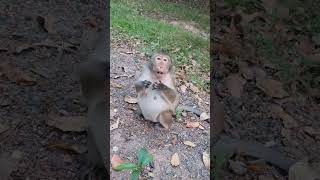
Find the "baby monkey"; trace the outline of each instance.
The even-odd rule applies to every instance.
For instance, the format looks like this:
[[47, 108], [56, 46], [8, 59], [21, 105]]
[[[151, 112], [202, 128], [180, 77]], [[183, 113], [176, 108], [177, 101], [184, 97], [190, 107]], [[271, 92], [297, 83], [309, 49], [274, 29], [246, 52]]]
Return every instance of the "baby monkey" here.
[[161, 49], [160, 53], [155, 53], [144, 67], [135, 84], [136, 91], [138, 95], [138, 103], [140, 110], [140, 112], [146, 120], [149, 120], [153, 122], [159, 122], [164, 128], [169, 129], [173, 122], [173, 118], [175, 115], [177, 105], [178, 107], [179, 97], [175, 85], [175, 80], [173, 66], [172, 62], [169, 56]]

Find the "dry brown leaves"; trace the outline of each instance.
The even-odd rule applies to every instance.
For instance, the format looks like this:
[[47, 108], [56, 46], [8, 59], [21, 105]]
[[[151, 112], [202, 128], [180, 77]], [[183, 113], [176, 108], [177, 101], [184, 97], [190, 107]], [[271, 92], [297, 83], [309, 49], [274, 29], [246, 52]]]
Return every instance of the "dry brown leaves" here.
[[178, 153], [174, 153], [171, 158], [171, 162], [170, 160], [172, 166], [174, 166], [175, 167], [180, 165], [180, 159]]
[[231, 74], [226, 78], [224, 82], [225, 82], [225, 86], [228, 90], [230, 94], [234, 97], [240, 98], [243, 90], [243, 86], [245, 85], [246, 81], [237, 74]]
[[17, 66], [10, 63], [1, 63], [0, 66], [0, 73], [8, 78], [10, 81], [15, 82], [19, 85], [31, 86], [36, 84], [36, 80], [31, 77], [25, 72], [19, 68]]
[[80, 132], [85, 131], [87, 127], [87, 122], [85, 117], [83, 116], [61, 116], [51, 113], [49, 113], [47, 122], [46, 122], [49, 126], [53, 126], [63, 131], [67, 131]]
[[114, 169], [119, 165], [124, 162], [120, 157], [119, 155], [115, 154], [114, 154], [111, 159], [111, 164], [113, 169]]
[[263, 79], [258, 81], [257, 82], [257, 87], [264, 91], [268, 96], [276, 98], [281, 98], [288, 97], [289, 95], [284, 89], [282, 83], [276, 80], [270, 79]]
[[138, 99], [127, 95], [124, 97], [124, 101], [130, 104], [136, 104], [138, 101]]
[[54, 21], [55, 21], [54, 17], [50, 15], [42, 16], [38, 15], [40, 16], [37, 16], [37, 20], [39, 24], [46, 32], [54, 34], [55, 32], [56, 34], [56, 31], [54, 27], [55, 27], [54, 25]]

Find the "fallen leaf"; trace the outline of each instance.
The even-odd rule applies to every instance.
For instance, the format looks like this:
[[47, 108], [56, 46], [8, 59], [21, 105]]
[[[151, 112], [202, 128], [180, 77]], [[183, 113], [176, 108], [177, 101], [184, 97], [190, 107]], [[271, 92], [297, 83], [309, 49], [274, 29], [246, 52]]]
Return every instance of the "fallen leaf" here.
[[210, 117], [206, 112], [204, 112], [200, 114], [200, 121], [208, 120]]
[[191, 82], [190, 84], [190, 89], [195, 93], [199, 93], [200, 92], [198, 87], [194, 86]]
[[176, 167], [177, 166], [181, 165], [180, 164], [180, 161], [178, 153], [174, 153], [171, 158], [171, 165]]
[[22, 152], [18, 150], [14, 150], [11, 155], [11, 159], [12, 158], [16, 160], [17, 160], [21, 159], [23, 156], [23, 152]]
[[262, 173], [266, 171], [266, 169], [267, 171], [266, 166], [260, 165], [249, 165], [248, 164], [247, 169], [256, 173]]
[[198, 128], [200, 125], [200, 123], [198, 122], [187, 122], [186, 127], [189, 128]]
[[131, 104], [136, 104], [138, 102], [137, 98], [131, 97], [127, 95], [124, 97], [124, 101]]
[[18, 54], [26, 50], [33, 49], [34, 49], [34, 46], [31, 44], [19, 44], [21, 45], [17, 45], [14, 50], [14, 53], [17, 54]]
[[240, 175], [244, 175], [247, 171], [247, 169], [245, 164], [239, 161], [235, 161], [229, 160], [229, 167], [235, 174]]
[[3, 63], [1, 64], [0, 65], [0, 72], [3, 72], [6, 77], [11, 81], [15, 82], [19, 85], [26, 85], [26, 86], [30, 85], [35, 85], [36, 83], [36, 81], [16, 66], [12, 64], [7, 63]]
[[267, 94], [268, 96], [276, 98], [281, 98], [288, 97], [289, 95], [283, 88], [283, 86], [281, 82], [271, 79], [263, 79], [265, 80], [261, 80], [257, 81], [257, 87], [259, 88]]
[[56, 33], [55, 28], [54, 30], [55, 25], [54, 24], [54, 20], [53, 16], [49, 15], [45, 16], [37, 16], [37, 20], [40, 25], [46, 32], [51, 33]]
[[148, 176], [151, 177], [155, 177], [154, 173], [150, 172], [148, 172]]
[[187, 88], [185, 85], [181, 85], [183, 86], [180, 86], [180, 89], [182, 93], [185, 93]]
[[58, 144], [52, 144], [48, 145], [48, 148], [52, 148], [61, 149], [67, 151], [74, 152], [72, 153], [82, 154], [87, 152], [87, 148], [85, 146], [74, 144], [66, 144], [60, 143]]
[[176, 135], [174, 136], [173, 137], [172, 141], [171, 141], [173, 145], [176, 145], [177, 141], [177, 136]]
[[119, 118], [118, 118], [116, 123], [112, 124], [110, 127], [110, 131], [111, 131], [118, 128], [119, 126]]
[[72, 163], [72, 157], [68, 154], [64, 154], [64, 155], [63, 159], [65, 163]]
[[193, 142], [189, 141], [184, 141], [183, 143], [188, 146], [192, 147], [196, 147], [196, 146]]
[[87, 126], [87, 122], [84, 116], [60, 116], [50, 113], [48, 117], [47, 123], [49, 126], [53, 126], [63, 131], [68, 131], [81, 132], [86, 130]]
[[124, 87], [120, 84], [113, 81], [111, 81], [111, 86], [115, 88], [121, 88]]
[[243, 90], [243, 87], [246, 82], [246, 81], [237, 74], [231, 74], [233, 75], [229, 75], [225, 80], [225, 85], [229, 91], [230, 94], [235, 97], [240, 98]]
[[308, 159], [304, 159], [297, 162], [291, 166], [288, 173], [289, 175], [289, 180], [300, 180], [304, 179], [309, 180], [315, 180], [319, 178], [320, 176], [320, 163], [318, 162], [314, 164], [310, 164], [307, 160]]
[[124, 162], [120, 157], [121, 156], [117, 156], [119, 155], [114, 154], [111, 159], [112, 170], [113, 169], [114, 169], [119, 165]]
[[243, 62], [240, 62], [239, 65], [239, 70], [244, 78], [248, 80], [252, 80], [254, 77], [254, 73], [251, 68], [249, 68], [247, 63]]
[[274, 118], [279, 118], [283, 120], [284, 127], [287, 128], [294, 128], [298, 127], [298, 125], [297, 121], [293, 119], [290, 115], [285, 112], [281, 106], [273, 104], [273, 105], [270, 106], [271, 114]]
[[316, 131], [313, 127], [309, 126], [307, 126], [303, 128], [304, 132], [311, 136], [315, 137], [316, 136], [320, 134], [320, 133]]
[[208, 169], [210, 169], [210, 157], [208, 153], [204, 152], [203, 151], [202, 158], [203, 162], [205, 167]]

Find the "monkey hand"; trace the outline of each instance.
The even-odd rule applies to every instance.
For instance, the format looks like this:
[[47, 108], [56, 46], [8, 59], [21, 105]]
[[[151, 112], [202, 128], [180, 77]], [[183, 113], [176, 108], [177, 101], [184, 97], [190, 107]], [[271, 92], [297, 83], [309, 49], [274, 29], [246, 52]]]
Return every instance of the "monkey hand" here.
[[152, 83], [150, 81], [146, 80], [145, 81], [144, 79], [143, 84], [145, 88], [149, 88]]
[[152, 88], [153, 90], [158, 89], [158, 90], [163, 89], [167, 88], [166, 87], [166, 85], [165, 85], [160, 81], [158, 82], [156, 82], [152, 84]]

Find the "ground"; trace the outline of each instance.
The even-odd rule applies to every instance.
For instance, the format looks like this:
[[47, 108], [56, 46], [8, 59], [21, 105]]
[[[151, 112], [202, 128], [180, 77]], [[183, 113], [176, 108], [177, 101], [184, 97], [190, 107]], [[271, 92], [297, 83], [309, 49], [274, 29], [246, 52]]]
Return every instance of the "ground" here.
[[[85, 1], [65, 1], [61, 3], [57, 1], [42, 2], [30, 1], [0, 1], [0, 8], [0, 90], [1, 94], [0, 105], [0, 162], [2, 175], [6, 172], [11, 173], [10, 179], [78, 179], [83, 166], [86, 138], [83, 120], [86, 110], [81, 94], [76, 71], [76, 67], [81, 61], [78, 51], [81, 40], [81, 30], [86, 26], [94, 26], [95, 4], [89, 4]], [[214, 42], [210, 47], [214, 53], [211, 60], [218, 63], [213, 69], [214, 75], [211, 85], [216, 85], [218, 97], [225, 106], [227, 120], [224, 135], [238, 139], [256, 141], [282, 153], [286, 157], [295, 160], [311, 157], [315, 161], [319, 160], [318, 155], [320, 151], [319, 96], [319, 27], [317, 5], [309, 2], [295, 8], [293, 4], [288, 15], [286, 7], [281, 9], [280, 20], [260, 9], [266, 8], [268, 11], [276, 6], [269, 1], [257, 2], [256, 1], [217, 1], [216, 26], [212, 27]], [[194, 114], [184, 113], [175, 122], [171, 130], [165, 130], [139, 117], [135, 112], [137, 104], [125, 101], [125, 96], [136, 97], [133, 85], [135, 74], [147, 60], [147, 54], [164, 45], [171, 53], [176, 61], [177, 69], [178, 87], [182, 104], [195, 106], [203, 112], [209, 113], [208, 72], [208, 56], [206, 48], [208, 43], [208, 18], [176, 5], [166, 6], [151, 5], [132, 11], [125, 4], [115, 4], [113, 14], [119, 20], [113, 22], [112, 32], [111, 59], [110, 125], [114, 125], [119, 119], [119, 126], [111, 130], [110, 139], [110, 158], [114, 155], [119, 155], [124, 161], [135, 162], [137, 149], [144, 147], [156, 157], [154, 163], [146, 168], [141, 177], [166, 179], [185, 176], [195, 179], [209, 179], [209, 172], [204, 165], [202, 155], [210, 152], [209, 125], [214, 119], [202, 121]], [[242, 165], [239, 169], [226, 162], [221, 175], [230, 179], [286, 179], [287, 175], [272, 165], [239, 155], [232, 158], [234, 164]], [[180, 165], [174, 168], [170, 162], [172, 155], [177, 152], [180, 158]], [[186, 128], [186, 122], [199, 121], [203, 128]], [[118, 172], [112, 171], [113, 178], [130, 176], [130, 171]], [[190, 141], [197, 145], [193, 148], [185, 145], [183, 141]], [[159, 29], [160, 39], [154, 32], [153, 25]], [[234, 7], [248, 8], [244, 12], [239, 12]], [[167, 11], [170, 15], [166, 16], [158, 13]], [[67, 122], [76, 122], [72, 126], [68, 126]], [[211, 145], [215, 145], [216, 139], [212, 139]], [[176, 17], [172, 18], [173, 12], [177, 12]], [[252, 16], [252, 12], [260, 12]], [[213, 173], [218, 170], [214, 166]], [[156, 13], [149, 10], [154, 8]]]

